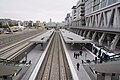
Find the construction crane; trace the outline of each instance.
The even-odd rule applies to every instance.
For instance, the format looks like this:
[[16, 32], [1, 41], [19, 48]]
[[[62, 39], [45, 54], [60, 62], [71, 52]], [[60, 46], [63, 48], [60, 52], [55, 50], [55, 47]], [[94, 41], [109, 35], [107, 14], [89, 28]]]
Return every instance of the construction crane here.
[[13, 31], [9, 25], [8, 22], [6, 22], [7, 26], [9, 32], [13, 33]]

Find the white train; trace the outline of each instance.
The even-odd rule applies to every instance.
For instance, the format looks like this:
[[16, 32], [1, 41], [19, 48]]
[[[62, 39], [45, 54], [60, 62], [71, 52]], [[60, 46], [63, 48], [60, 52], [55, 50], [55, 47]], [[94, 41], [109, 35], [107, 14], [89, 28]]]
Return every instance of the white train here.
[[105, 60], [107, 60], [111, 58], [114, 58], [112, 57], [116, 55], [114, 53], [105, 51], [105, 50], [98, 47], [94, 44], [92, 43], [87, 43], [85, 47], [89, 50], [99, 58], [101, 58]]

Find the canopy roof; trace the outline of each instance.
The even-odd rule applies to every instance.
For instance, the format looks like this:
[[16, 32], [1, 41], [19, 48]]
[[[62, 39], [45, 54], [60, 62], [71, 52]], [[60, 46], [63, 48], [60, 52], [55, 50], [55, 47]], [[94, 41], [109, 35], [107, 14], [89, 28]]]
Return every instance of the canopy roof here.
[[62, 33], [63, 38], [66, 43], [91, 43], [92, 41], [93, 40], [85, 39], [87, 38], [81, 36], [69, 31], [64, 29], [60, 29], [61, 35]]

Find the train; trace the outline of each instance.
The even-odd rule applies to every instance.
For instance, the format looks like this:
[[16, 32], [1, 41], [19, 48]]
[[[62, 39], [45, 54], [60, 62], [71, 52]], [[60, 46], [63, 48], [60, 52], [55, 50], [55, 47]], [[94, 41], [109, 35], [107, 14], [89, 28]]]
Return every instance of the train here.
[[108, 60], [112, 58], [114, 58], [112, 57], [116, 55], [112, 52], [105, 51], [104, 49], [97, 47], [95, 44], [91, 43], [87, 43], [85, 46], [86, 48], [99, 58], [104, 60]]

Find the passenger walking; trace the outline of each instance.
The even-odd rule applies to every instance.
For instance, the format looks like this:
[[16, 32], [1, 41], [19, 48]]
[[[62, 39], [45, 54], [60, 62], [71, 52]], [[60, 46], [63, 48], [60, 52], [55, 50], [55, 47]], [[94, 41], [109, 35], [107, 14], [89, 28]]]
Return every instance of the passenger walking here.
[[100, 63], [102, 63], [103, 62], [103, 58], [101, 57], [100, 59]]
[[78, 59], [79, 57], [79, 55], [81, 54], [77, 53]]
[[95, 63], [97, 63], [97, 57], [95, 57]]
[[80, 51], [80, 55], [82, 56], [82, 51]]
[[31, 64], [31, 60], [30, 59], [29, 64]]
[[101, 48], [99, 51], [98, 57], [100, 58], [101, 56]]
[[77, 69], [79, 72], [79, 68], [80, 64], [78, 62], [77, 64]]
[[74, 59], [75, 57], [75, 51], [74, 53]]
[[82, 61], [82, 65], [84, 63], [83, 59]]
[[77, 53], [75, 53], [75, 57], [77, 60]]

